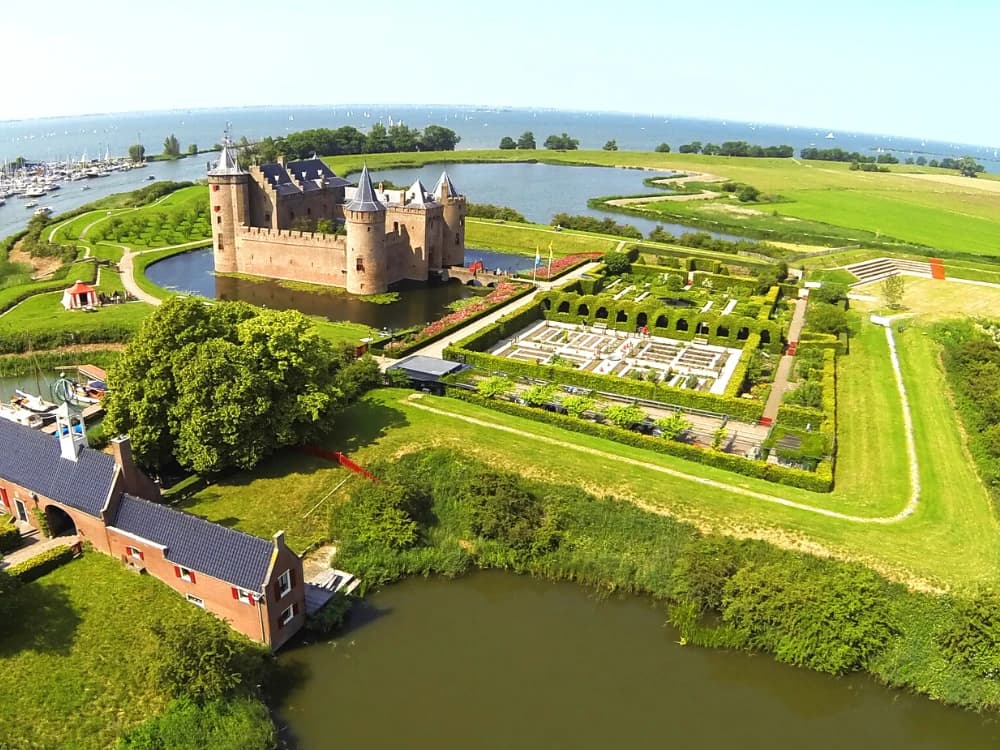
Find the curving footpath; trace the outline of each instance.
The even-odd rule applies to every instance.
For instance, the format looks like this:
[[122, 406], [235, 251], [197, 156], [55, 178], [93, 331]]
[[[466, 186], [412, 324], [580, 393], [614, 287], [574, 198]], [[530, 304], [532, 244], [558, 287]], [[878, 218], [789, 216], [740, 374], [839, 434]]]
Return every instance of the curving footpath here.
[[597, 449], [464, 415], [457, 414], [420, 403], [423, 394], [412, 394], [407, 401], [409, 406], [428, 412], [552, 445], [603, 458], [612, 458], [617, 462], [641, 467], [667, 475], [765, 502], [853, 523], [886, 525], [899, 522], [911, 516], [919, 505], [920, 493], [919, 469], [913, 433], [912, 420], [892, 331], [886, 327], [886, 334], [890, 349], [890, 356], [902, 407], [910, 472], [911, 494], [906, 506], [897, 514], [887, 517], [869, 517], [852, 515], [814, 506], [670, 468], [619, 455], [612, 455]]

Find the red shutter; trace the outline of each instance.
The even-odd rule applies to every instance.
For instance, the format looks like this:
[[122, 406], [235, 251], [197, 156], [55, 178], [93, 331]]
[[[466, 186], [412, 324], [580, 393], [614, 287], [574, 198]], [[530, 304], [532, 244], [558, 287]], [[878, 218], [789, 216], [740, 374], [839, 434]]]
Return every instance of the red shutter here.
[[10, 505], [6, 488], [0, 488], [0, 500], [2, 500], [4, 506], [10, 511]]
[[235, 587], [231, 587], [231, 590], [232, 598], [238, 600], [239, 598], [239, 590]]
[[190, 583], [192, 583], [192, 584], [196, 583], [196, 576], [194, 571], [193, 570], [189, 570]]
[[257, 598], [252, 592], [248, 592], [248, 600], [250, 605], [255, 607], [257, 602]]
[[177, 578], [181, 578], [181, 572], [180, 567], [175, 565], [174, 568], [175, 575]]
[[144, 560], [144, 554], [142, 550], [137, 550], [139, 553], [139, 558], [140, 560]]

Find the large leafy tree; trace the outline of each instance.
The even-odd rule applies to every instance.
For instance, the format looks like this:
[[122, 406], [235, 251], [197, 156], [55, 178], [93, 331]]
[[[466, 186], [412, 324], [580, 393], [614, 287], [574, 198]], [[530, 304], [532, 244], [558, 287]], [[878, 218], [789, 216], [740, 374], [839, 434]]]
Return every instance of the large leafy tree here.
[[340, 350], [320, 337], [310, 321], [295, 311], [261, 310], [240, 302], [222, 302], [210, 306], [191, 298], [174, 298], [151, 314], [109, 374], [110, 392], [106, 402], [108, 427], [114, 432], [129, 433], [137, 458], [144, 464], [158, 469], [175, 461], [198, 472], [216, 472], [231, 468], [250, 468], [278, 448], [320, 437], [331, 427], [330, 412], [351, 400], [376, 381], [377, 367], [370, 358], [355, 362], [350, 352]]
[[439, 125], [430, 125], [424, 128], [422, 137], [420, 141], [420, 150], [427, 151], [449, 151], [454, 150], [456, 145], [462, 139], [453, 130]]
[[527, 131], [518, 138], [517, 149], [530, 150], [536, 149], [536, 143], [534, 135], [532, 131]]

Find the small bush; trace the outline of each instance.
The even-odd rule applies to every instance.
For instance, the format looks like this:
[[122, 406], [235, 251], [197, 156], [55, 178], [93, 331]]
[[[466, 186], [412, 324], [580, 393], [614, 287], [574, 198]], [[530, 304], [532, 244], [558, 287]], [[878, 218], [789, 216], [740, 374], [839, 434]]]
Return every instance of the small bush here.
[[73, 558], [76, 553], [69, 547], [56, 547], [21, 563], [11, 566], [7, 571], [9, 575], [25, 583], [35, 580], [66, 563]]
[[11, 515], [6, 523], [0, 521], [0, 553], [12, 551], [21, 545], [21, 536], [13, 518]]

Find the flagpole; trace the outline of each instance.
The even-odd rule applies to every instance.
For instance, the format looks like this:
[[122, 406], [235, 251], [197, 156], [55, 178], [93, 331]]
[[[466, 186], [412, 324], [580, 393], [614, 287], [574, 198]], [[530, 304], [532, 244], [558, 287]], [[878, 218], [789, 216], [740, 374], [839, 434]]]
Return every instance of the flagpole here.
[[540, 254], [538, 246], [536, 244], [536, 253], [533, 265], [533, 271], [532, 282], [535, 283], [537, 273], [537, 269], [540, 264]]
[[548, 277], [551, 281], [551, 272], [553, 256], [553, 246], [550, 240], [549, 251], [548, 273]]

